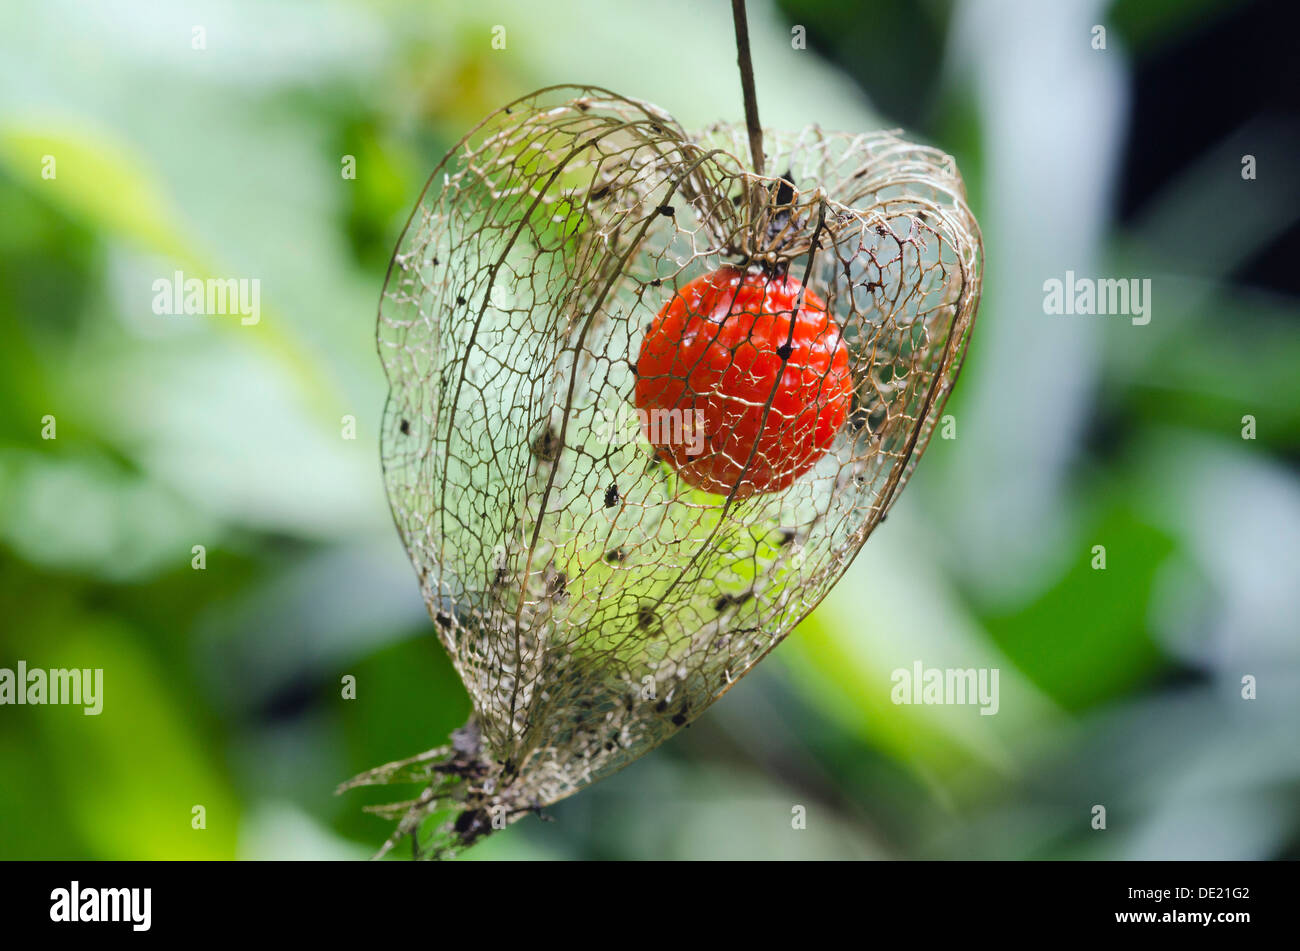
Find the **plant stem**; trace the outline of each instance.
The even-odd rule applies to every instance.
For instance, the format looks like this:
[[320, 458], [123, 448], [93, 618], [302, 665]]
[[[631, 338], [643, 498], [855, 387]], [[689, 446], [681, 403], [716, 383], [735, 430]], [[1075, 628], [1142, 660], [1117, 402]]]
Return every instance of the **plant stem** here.
[[746, 121], [754, 170], [759, 175], [764, 174], [764, 157], [762, 143], [762, 130], [759, 122], [753, 73], [749, 43], [745, 0], [732, 0], [732, 8], [738, 54], [738, 64], [741, 76]]

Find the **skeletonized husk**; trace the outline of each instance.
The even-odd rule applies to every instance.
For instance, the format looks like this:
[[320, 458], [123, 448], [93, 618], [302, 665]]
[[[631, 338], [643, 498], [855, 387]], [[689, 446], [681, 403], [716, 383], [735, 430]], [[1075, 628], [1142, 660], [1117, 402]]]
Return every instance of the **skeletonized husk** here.
[[[892, 504], [924, 449], [957, 375], [980, 297], [981, 240], [952, 158], [887, 133], [765, 132], [769, 178], [746, 170], [744, 127], [719, 124], [691, 137], [659, 109], [597, 88], [555, 87], [532, 94], [489, 116], [442, 160], [412, 214], [389, 269], [378, 316], [378, 348], [390, 385], [381, 449], [391, 507], [434, 624], [473, 701], [474, 716], [450, 746], [361, 775], [344, 787], [396, 781], [422, 784], [420, 797], [380, 811], [400, 820], [389, 846], [434, 815], [450, 818], [415, 847], [420, 856], [448, 854], [619, 769], [672, 735], [722, 695], [822, 600]], [[848, 346], [855, 387], [850, 418], [818, 463], [784, 491], [741, 498], [707, 494], [684, 483], [643, 438], [634, 409], [635, 362], [646, 326], [684, 283], [728, 263], [793, 274], [825, 301]]]

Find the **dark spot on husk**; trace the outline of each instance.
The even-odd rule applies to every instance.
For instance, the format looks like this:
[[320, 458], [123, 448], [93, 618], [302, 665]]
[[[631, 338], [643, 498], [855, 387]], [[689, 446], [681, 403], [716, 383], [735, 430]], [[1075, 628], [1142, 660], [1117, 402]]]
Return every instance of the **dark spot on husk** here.
[[406, 419], [402, 419], [399, 426], [400, 430], [403, 435], [409, 435], [410, 431], [410, 422]]
[[776, 204], [781, 205], [788, 205], [793, 201], [795, 181], [793, 178], [792, 169], [788, 169], [781, 176], [776, 188]]
[[753, 597], [753, 590], [746, 591], [738, 595], [728, 594], [724, 594], [716, 599], [713, 606], [716, 611], [721, 612], [732, 606], [737, 606], [742, 605]]
[[604, 507], [609, 508], [617, 505], [621, 497], [616, 483], [611, 483], [605, 491], [604, 498]]
[[490, 817], [484, 809], [474, 809], [462, 812], [455, 821], [454, 828], [464, 846], [469, 845], [488, 832], [490, 828]]
[[540, 460], [546, 462], [554, 462], [558, 457], [560, 449], [560, 441], [552, 428], [548, 427], [545, 431], [534, 440], [531, 447], [534, 455]]

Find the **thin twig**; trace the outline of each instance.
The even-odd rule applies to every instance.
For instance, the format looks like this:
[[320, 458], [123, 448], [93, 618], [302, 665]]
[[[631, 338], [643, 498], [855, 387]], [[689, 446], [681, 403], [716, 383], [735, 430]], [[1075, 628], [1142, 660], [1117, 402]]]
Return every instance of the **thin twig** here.
[[745, 0], [732, 0], [732, 7], [738, 55], [738, 64], [741, 76], [746, 120], [754, 169], [761, 176], [764, 172], [764, 156], [762, 144], [762, 130], [759, 122], [745, 6]]

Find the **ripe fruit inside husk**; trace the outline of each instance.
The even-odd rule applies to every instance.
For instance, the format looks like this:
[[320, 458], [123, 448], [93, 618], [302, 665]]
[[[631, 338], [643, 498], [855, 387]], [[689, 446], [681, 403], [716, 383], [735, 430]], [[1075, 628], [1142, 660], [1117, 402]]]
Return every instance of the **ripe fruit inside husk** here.
[[643, 340], [637, 364], [636, 402], [644, 435], [687, 483], [706, 491], [740, 498], [785, 489], [824, 455], [847, 418], [853, 390], [847, 350], [838, 326], [820, 298], [794, 278], [727, 266], [689, 282], [664, 306]]

